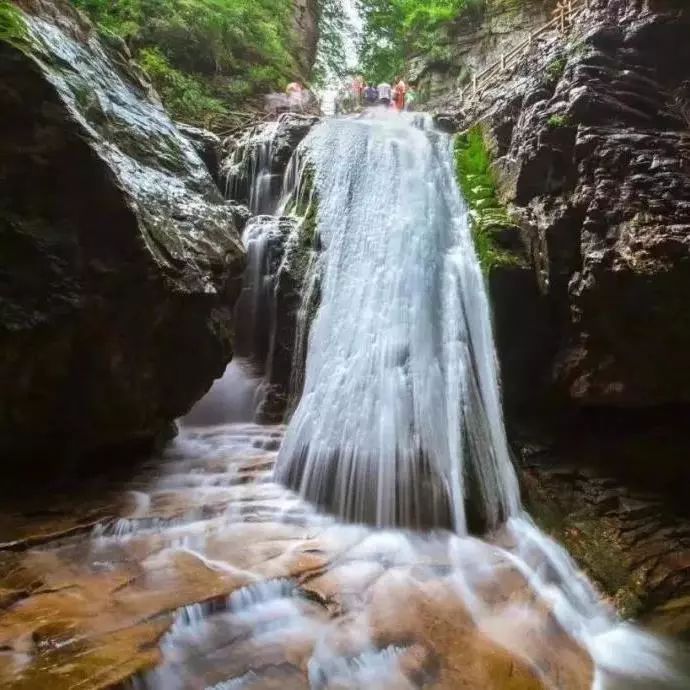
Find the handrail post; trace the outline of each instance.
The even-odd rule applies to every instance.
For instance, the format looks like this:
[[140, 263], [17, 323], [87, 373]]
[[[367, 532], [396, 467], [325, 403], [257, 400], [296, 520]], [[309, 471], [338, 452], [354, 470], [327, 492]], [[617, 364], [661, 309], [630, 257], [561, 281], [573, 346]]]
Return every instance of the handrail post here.
[[528, 32], [528, 36], [523, 53], [526, 57], [528, 55], [531, 49], [533, 41], [533, 33], [531, 30]]
[[[506, 53], [504, 50], [500, 55], [500, 59], [492, 64], [483, 71], [473, 73], [471, 79], [472, 84], [460, 89], [460, 98], [470, 100], [480, 98], [480, 82], [484, 85], [484, 91], [507, 76], [509, 63], [518, 65], [521, 57], [526, 58], [538, 37], [549, 31], [555, 30], [563, 36], [567, 36], [570, 27], [574, 25], [574, 20], [584, 6], [588, 11], [591, 7], [591, 0], [559, 0], [553, 10], [551, 20], [535, 31], [529, 29], [526, 40]], [[471, 87], [471, 97], [468, 93]]]

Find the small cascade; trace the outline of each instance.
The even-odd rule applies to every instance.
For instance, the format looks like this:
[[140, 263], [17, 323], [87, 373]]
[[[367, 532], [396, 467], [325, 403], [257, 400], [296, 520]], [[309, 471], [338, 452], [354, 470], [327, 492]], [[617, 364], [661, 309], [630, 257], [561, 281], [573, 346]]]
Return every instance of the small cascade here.
[[273, 150], [274, 142], [280, 126], [280, 120], [275, 120], [258, 126], [250, 131], [238, 143], [232, 155], [225, 164], [223, 170], [226, 182], [226, 197], [238, 200], [246, 199], [250, 210], [254, 215], [274, 213], [276, 204], [276, 184], [280, 188], [280, 176], [276, 176], [273, 170]]
[[313, 119], [286, 113], [278, 120], [257, 126], [240, 142], [224, 166], [228, 194], [236, 199], [248, 198], [253, 216], [246, 225], [242, 237], [247, 253], [247, 263], [241, 292], [235, 308], [234, 323], [236, 328], [234, 357], [223, 376], [184, 419], [185, 425], [194, 426], [253, 421], [281, 422], [290, 399], [296, 400], [301, 389], [303, 366], [310, 320], [318, 300], [319, 270], [314, 238], [305, 236], [306, 228], [313, 220], [313, 191], [311, 163], [299, 149], [289, 160], [285, 159], [286, 143], [303, 135], [313, 123]]
[[271, 216], [257, 216], [247, 224], [242, 238], [247, 251], [247, 267], [244, 274], [242, 290], [235, 309], [235, 321], [237, 328], [235, 343], [235, 356], [221, 379], [215, 383], [211, 390], [195, 407], [185, 419], [185, 424], [199, 426], [229, 422], [252, 421], [263, 402], [266, 392], [266, 373], [271, 361], [276, 319], [276, 282], [285, 240], [292, 227]]

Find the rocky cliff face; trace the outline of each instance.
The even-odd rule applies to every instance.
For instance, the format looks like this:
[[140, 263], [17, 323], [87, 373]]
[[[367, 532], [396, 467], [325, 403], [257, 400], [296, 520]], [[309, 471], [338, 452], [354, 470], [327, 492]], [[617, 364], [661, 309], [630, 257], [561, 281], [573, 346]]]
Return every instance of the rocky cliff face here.
[[[690, 544], [685, 491], [690, 474], [686, 425], [690, 378], [684, 359], [690, 347], [690, 327], [686, 297], [690, 292], [690, 41], [690, 14], [685, 3], [663, 0], [650, 1], [593, 0], [566, 40], [548, 35], [538, 42], [523, 64], [476, 103], [461, 101], [458, 91], [447, 91], [435, 103], [461, 129], [479, 121], [501, 200], [519, 228], [515, 264], [494, 267], [489, 274], [498, 346], [514, 443], [523, 449], [525, 487], [530, 497], [605, 589], [626, 609], [678, 632], [690, 630], [684, 597], [690, 590]], [[486, 38], [478, 31], [478, 45]]]
[[487, 66], [500, 58], [501, 53], [507, 52], [526, 39], [529, 34], [551, 19], [551, 13], [558, 0], [487, 0], [476, 10], [472, 4], [454, 22], [443, 28], [439, 36], [439, 41], [434, 51], [418, 56], [411, 61], [409, 67], [409, 79], [417, 84], [418, 88], [436, 102], [452, 98], [459, 91], [470, 87], [472, 74], [482, 72]]
[[296, 45], [299, 47], [298, 58], [304, 76], [308, 77], [315, 62], [319, 37], [319, 0], [293, 0], [295, 7], [295, 26], [297, 37]]
[[0, 239], [2, 249], [0, 315], [0, 453], [5, 457], [29, 453], [78, 454], [128, 442], [149, 442], [205, 392], [232, 355], [231, 312], [245, 258], [234, 223], [232, 207], [225, 202], [192, 145], [176, 129], [145, 82], [130, 68], [125, 54], [101, 44], [90, 25], [65, 1], [24, 0], [2, 7], [0, 43], [0, 109], [3, 114], [3, 135], [0, 149]]
[[[687, 98], [689, 13], [674, 2], [634, 3], [600, 0], [580, 20], [567, 42], [556, 40], [536, 51], [510, 80], [487, 94], [481, 106], [455, 113], [460, 123], [481, 120], [502, 199], [521, 224], [523, 243], [549, 311], [551, 356], [545, 363], [545, 383], [577, 406], [651, 406], [688, 403], [690, 380], [682, 361], [690, 340], [683, 295], [690, 281], [690, 184], [688, 119], [684, 108]], [[452, 96], [443, 104], [452, 108]]]

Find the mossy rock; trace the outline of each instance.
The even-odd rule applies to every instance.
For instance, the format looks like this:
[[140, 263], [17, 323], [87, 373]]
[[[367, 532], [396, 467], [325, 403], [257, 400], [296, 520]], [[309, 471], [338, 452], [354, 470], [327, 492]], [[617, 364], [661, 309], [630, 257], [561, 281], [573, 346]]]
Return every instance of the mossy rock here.
[[504, 242], [497, 242], [495, 235], [517, 227], [506, 207], [500, 202], [496, 183], [492, 170], [492, 161], [481, 126], [476, 126], [468, 131], [457, 136], [455, 144], [455, 159], [458, 184], [467, 202], [469, 209], [475, 246], [483, 271], [488, 272], [494, 266], [510, 264], [523, 264], [524, 260], [520, 253], [507, 249]]
[[0, 0], [0, 40], [9, 43], [18, 48], [22, 48], [28, 45], [29, 39], [28, 31], [21, 12], [16, 6], [5, 0]]

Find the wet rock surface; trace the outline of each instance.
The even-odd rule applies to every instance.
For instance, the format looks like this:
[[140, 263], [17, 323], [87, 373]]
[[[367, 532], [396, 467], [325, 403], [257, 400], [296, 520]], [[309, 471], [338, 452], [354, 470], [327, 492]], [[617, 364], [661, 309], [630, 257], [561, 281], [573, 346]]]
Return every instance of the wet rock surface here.
[[210, 131], [183, 123], [177, 122], [175, 124], [180, 133], [190, 141], [216, 183], [220, 184], [221, 175], [222, 143], [220, 137]]
[[[541, 395], [552, 393], [577, 406], [654, 406], [687, 402], [690, 380], [682, 360], [690, 340], [682, 297], [690, 284], [690, 171], [688, 167], [690, 136], [678, 95], [689, 76], [686, 36], [690, 33], [689, 13], [670, 2], [658, 2], [648, 11], [641, 4], [612, 1], [593, 3], [566, 44], [558, 40], [531, 58], [500, 97], [489, 92], [483, 124], [495, 158], [494, 167], [503, 198], [522, 225], [524, 239], [548, 316], [534, 347], [551, 351], [543, 360]], [[514, 370], [507, 366], [503, 376], [512, 377]]]
[[[236, 139], [227, 142], [228, 154], [221, 164], [227, 195], [238, 202], [248, 204], [253, 213], [271, 213], [275, 211], [275, 204], [280, 197], [284, 176], [291, 158], [296, 148], [318, 121], [317, 117], [292, 113], [283, 113], [277, 120], [258, 125], [245, 132]], [[265, 179], [258, 185], [256, 178], [260, 173]]]
[[687, 562], [687, 408], [690, 380], [684, 359], [690, 343], [685, 295], [690, 294], [690, 128], [688, 101], [690, 16], [684, 3], [661, 0], [652, 3], [594, 0], [565, 41], [552, 35], [541, 38], [526, 61], [504, 83], [488, 91], [480, 106], [466, 107], [451, 90], [437, 104], [445, 119], [461, 128], [478, 118], [494, 160], [494, 172], [504, 202], [521, 227], [521, 237], [531, 268], [495, 267], [489, 277], [505, 401], [514, 442], [524, 455], [523, 481], [537, 511], [547, 514], [545, 526], [562, 539], [626, 614], [654, 621], [661, 628], [687, 635], [688, 625], [684, 599], [690, 578]]
[[[403, 689], [539, 690], [555, 684], [573, 690], [591, 687], [591, 660], [554, 620], [546, 603], [534, 606], [535, 595], [520, 572], [497, 554], [495, 577], [486, 579], [478, 594], [496, 612], [522, 601], [533, 613], [500, 628], [508, 635], [504, 640], [488, 619], [479, 628], [467, 610], [459, 590], [477, 555], [471, 539], [339, 526], [270, 480], [282, 427], [236, 425], [185, 432], [160, 460], [151, 461], [132, 479], [101, 485], [100, 492], [77, 487], [41, 516], [25, 502], [3, 501], [0, 534], [0, 684], [9, 690], [36, 688], [209, 688], [225, 682], [242, 688]], [[517, 634], [534, 665], [527, 664], [504, 648], [510, 631]], [[5, 546], [29, 535], [55, 534], [38, 548], [9, 549]], [[89, 534], [59, 536], [69, 526], [81, 523], [87, 513], [97, 522]], [[82, 506], [79, 495], [89, 496]]]
[[200, 398], [224, 368], [232, 353], [231, 312], [245, 258], [234, 222], [235, 212], [223, 199], [193, 147], [168, 118], [143, 78], [128, 65], [126, 52], [101, 45], [92, 27], [66, 2], [21, 1], [13, 11], [15, 31], [0, 38], [0, 101], [4, 131], [0, 152], [0, 239], [3, 249], [0, 345], [1, 358], [0, 451], [4, 457], [51, 451], [50, 461], [124, 443], [147, 444]]
[[[667, 496], [629, 480], [628, 476], [606, 471], [606, 466], [595, 467], [585, 453], [594, 451], [591, 445], [583, 444], [567, 452], [562, 448], [527, 448], [522, 463], [522, 478], [529, 510], [544, 529], [563, 544], [622, 615], [642, 622], [662, 634], [690, 640], [690, 518], [668, 502]], [[613, 450], [620, 455], [620, 447]]]

